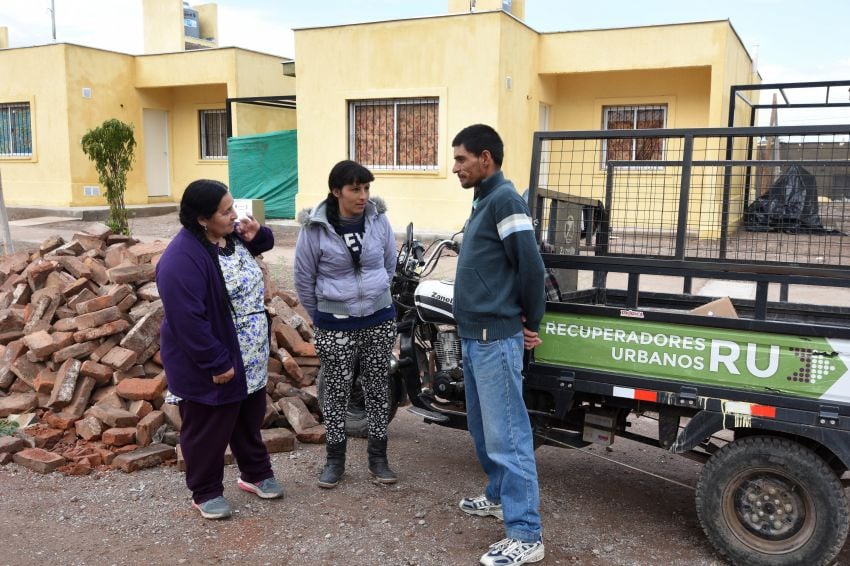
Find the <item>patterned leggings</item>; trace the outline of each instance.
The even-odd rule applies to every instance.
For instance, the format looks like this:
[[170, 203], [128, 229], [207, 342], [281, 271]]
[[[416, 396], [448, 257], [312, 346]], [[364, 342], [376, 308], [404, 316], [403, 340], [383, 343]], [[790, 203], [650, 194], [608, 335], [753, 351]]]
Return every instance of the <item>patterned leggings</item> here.
[[322, 409], [326, 427], [328, 444], [338, 444], [346, 440], [345, 424], [348, 401], [352, 384], [354, 363], [359, 359], [359, 371], [365, 394], [365, 404], [370, 438], [386, 439], [390, 404], [388, 373], [389, 356], [395, 339], [396, 327], [393, 319], [369, 328], [346, 331], [315, 329], [315, 345], [322, 369], [323, 404]]

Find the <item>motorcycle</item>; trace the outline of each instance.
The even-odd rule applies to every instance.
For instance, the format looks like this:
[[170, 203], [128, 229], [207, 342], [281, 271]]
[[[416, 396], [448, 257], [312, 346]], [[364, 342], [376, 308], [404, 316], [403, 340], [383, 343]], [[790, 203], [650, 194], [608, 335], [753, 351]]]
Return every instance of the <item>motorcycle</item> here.
[[422, 417], [425, 422], [466, 429], [465, 397], [460, 339], [452, 312], [454, 281], [426, 279], [433, 273], [441, 259], [448, 254], [458, 255], [461, 245], [456, 239], [459, 233], [448, 239], [437, 240], [427, 248], [413, 237], [413, 225], [409, 224], [406, 231], [406, 237], [399, 251], [395, 275], [390, 287], [397, 315], [399, 357], [394, 381], [403, 383], [412, 407], [407, 410]]
[[[395, 308], [398, 337], [398, 357], [392, 356], [389, 362], [389, 383], [390, 421], [407, 396], [411, 405], [408, 410], [424, 418], [426, 422], [465, 429], [466, 422], [460, 340], [452, 313], [453, 281], [427, 280], [443, 257], [450, 253], [457, 255], [461, 246], [455, 239], [459, 233], [448, 239], [439, 240], [427, 247], [413, 236], [412, 223], [407, 226], [405, 239], [398, 252], [396, 267], [390, 288]], [[346, 432], [348, 436], [365, 437], [369, 434], [365, 408], [365, 396], [356, 368], [346, 418]]]

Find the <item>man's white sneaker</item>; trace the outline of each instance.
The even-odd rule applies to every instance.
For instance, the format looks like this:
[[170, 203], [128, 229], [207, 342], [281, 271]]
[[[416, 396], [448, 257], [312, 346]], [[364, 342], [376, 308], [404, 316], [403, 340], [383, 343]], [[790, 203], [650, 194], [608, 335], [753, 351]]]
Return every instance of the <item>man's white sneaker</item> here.
[[503, 513], [501, 504], [490, 501], [485, 495], [472, 498], [463, 498], [459, 503], [459, 508], [466, 513], [479, 516], [492, 516], [503, 521]]
[[532, 543], [526, 543], [516, 539], [506, 538], [490, 546], [490, 550], [481, 557], [480, 564], [484, 566], [508, 566], [539, 562], [544, 558], [545, 554], [544, 546], [542, 540]]

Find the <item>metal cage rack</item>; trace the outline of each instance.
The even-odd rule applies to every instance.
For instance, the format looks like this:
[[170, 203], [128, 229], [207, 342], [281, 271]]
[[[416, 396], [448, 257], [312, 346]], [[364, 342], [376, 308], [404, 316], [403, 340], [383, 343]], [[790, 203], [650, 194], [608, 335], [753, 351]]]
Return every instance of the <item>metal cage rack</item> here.
[[765, 319], [769, 284], [779, 284], [781, 301], [787, 301], [789, 284], [850, 287], [850, 125], [820, 126], [537, 132], [534, 138], [529, 202], [547, 267], [591, 271], [598, 300], [605, 289], [605, 276], [610, 272], [629, 273], [629, 297], [624, 304], [636, 305], [639, 276], [645, 274], [682, 276], [684, 294], [689, 294], [693, 277], [751, 281], [757, 285], [753, 317]]

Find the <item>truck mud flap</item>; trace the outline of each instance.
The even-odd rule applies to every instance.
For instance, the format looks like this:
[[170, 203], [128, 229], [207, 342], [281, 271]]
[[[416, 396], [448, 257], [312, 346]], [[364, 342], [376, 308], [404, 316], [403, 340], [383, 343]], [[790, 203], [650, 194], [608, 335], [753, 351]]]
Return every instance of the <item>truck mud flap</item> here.
[[564, 419], [572, 405], [574, 393], [574, 384], [575, 378], [573, 372], [562, 372], [559, 376], [549, 375], [541, 375], [533, 373], [526, 374], [525, 378], [524, 389], [527, 391], [542, 391], [550, 394], [554, 402], [554, 409], [547, 415], [560, 420]]
[[723, 428], [723, 415], [719, 413], [704, 411], [700, 411], [693, 416], [687, 426], [681, 430], [672, 446], [670, 447], [670, 451], [676, 453], [682, 453], [687, 452], [693, 449], [699, 444], [716, 432]]

